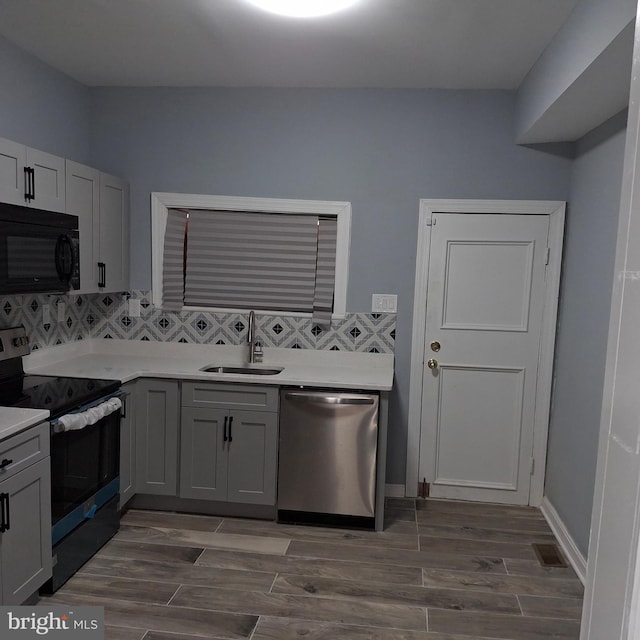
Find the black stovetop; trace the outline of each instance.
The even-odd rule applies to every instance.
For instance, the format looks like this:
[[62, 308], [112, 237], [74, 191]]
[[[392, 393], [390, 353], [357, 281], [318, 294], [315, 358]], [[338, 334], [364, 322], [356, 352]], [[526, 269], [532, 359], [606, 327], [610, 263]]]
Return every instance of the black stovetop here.
[[0, 406], [7, 406], [50, 410], [52, 419], [94, 401], [118, 390], [121, 384], [119, 380], [94, 379], [24, 374], [3, 380], [0, 384]]
[[119, 380], [112, 380], [25, 374], [23, 364], [23, 357], [30, 353], [29, 339], [23, 326], [0, 329], [0, 406], [6, 406], [49, 410], [53, 419], [64, 414], [78, 409], [118, 390], [121, 384]]

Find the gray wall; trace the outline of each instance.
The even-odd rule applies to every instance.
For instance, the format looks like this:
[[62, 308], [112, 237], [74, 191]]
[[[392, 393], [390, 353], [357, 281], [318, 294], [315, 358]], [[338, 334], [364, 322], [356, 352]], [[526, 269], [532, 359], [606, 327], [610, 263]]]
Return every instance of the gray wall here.
[[[517, 92], [516, 123], [516, 138], [520, 139], [541, 120], [546, 118], [556, 102], [561, 103], [563, 94], [570, 94], [574, 86], [590, 65], [594, 63], [629, 24], [633, 24], [636, 14], [637, 0], [580, 0], [569, 18], [563, 25], [529, 72]], [[585, 99], [598, 104], [608, 105], [609, 96], [603, 95], [605, 91], [593, 86], [579, 96], [584, 103]], [[569, 129], [573, 128], [568, 119], [575, 116], [573, 109], [582, 105], [571, 100], [571, 109], [556, 115]], [[607, 107], [595, 111], [603, 116], [597, 123], [602, 122], [606, 116]], [[594, 106], [590, 104], [583, 107], [590, 111]], [[612, 116], [616, 111], [609, 111], [607, 115]], [[630, 65], [624, 72], [630, 73]], [[617, 74], [624, 71], [618, 68]]]
[[92, 90], [91, 163], [104, 170], [127, 177], [131, 184], [132, 224], [131, 287], [150, 288], [149, 192], [158, 191], [351, 201], [353, 209], [352, 239], [347, 311], [369, 312], [372, 293], [398, 293], [396, 389], [392, 397], [387, 482], [404, 483], [405, 475], [411, 327], [419, 198], [470, 198], [567, 199], [571, 160], [537, 149], [518, 147], [513, 142], [514, 95], [508, 92], [340, 90], [170, 89], [103, 88]]
[[550, 425], [545, 494], [557, 511], [582, 553], [587, 556], [597, 455], [603, 383], [608, 331], [623, 162], [626, 116], [623, 112], [586, 136], [577, 144], [567, 214], [556, 352], [555, 381]]
[[44, 151], [85, 163], [89, 161], [89, 122], [90, 90], [67, 76], [51, 68], [0, 37], [0, 85], [2, 92], [0, 103], [0, 137], [4, 137]]

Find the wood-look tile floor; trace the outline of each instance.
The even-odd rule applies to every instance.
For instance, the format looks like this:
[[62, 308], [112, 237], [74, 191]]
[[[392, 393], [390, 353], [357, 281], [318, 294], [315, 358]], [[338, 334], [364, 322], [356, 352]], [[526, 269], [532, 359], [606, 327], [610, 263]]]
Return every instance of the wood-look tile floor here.
[[266, 640], [463, 640], [496, 639], [509, 640], [578, 639], [583, 589], [572, 568], [541, 568], [531, 545], [535, 542], [555, 541], [540, 511], [531, 508], [431, 500], [387, 499], [385, 532], [360, 531], [276, 524], [272, 522], [131, 510], [122, 517], [121, 531], [56, 594], [42, 603], [87, 604], [105, 606], [106, 640], [200, 640], [204, 638]]

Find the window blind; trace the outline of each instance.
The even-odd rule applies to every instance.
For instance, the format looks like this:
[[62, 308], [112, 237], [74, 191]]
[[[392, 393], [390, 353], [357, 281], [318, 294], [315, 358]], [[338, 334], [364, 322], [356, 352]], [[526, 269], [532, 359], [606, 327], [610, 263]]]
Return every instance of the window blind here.
[[337, 232], [337, 221], [332, 218], [320, 218], [318, 225], [315, 292], [314, 296], [312, 321], [320, 325], [330, 325], [333, 306]]
[[169, 209], [164, 240], [163, 269], [163, 308], [170, 310], [180, 310], [184, 304], [184, 252], [187, 215], [186, 211], [174, 209]]
[[169, 209], [168, 214], [163, 267], [163, 307], [171, 309], [187, 306], [310, 312], [318, 324], [330, 324], [333, 303], [337, 225], [336, 219], [321, 219], [315, 215], [305, 215], [203, 210], [190, 210], [186, 223], [184, 210]]

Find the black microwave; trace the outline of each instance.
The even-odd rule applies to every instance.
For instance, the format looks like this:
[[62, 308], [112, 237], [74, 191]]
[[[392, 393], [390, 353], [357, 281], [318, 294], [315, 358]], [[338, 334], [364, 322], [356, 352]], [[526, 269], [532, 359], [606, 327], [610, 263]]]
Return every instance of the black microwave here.
[[41, 210], [23, 206], [0, 203], [0, 294], [17, 294], [35, 292], [62, 293], [80, 288], [78, 217], [70, 215]]

